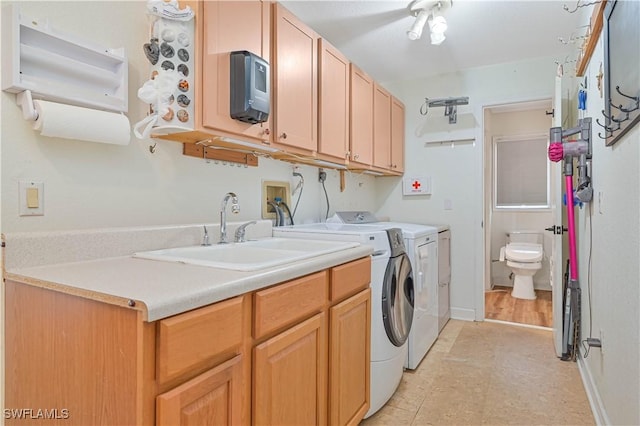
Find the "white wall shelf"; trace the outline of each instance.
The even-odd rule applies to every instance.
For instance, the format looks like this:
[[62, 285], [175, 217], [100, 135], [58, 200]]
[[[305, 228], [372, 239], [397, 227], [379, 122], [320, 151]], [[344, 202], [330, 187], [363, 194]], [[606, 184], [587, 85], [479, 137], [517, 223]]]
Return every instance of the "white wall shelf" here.
[[52, 28], [48, 21], [40, 22], [21, 14], [20, 9], [14, 5], [6, 5], [2, 12], [3, 23], [2, 54], [3, 71], [2, 76], [2, 89], [16, 94], [29, 89], [35, 98], [75, 105], [125, 113], [128, 108], [128, 63], [123, 48], [117, 49], [106, 48], [58, 31]]

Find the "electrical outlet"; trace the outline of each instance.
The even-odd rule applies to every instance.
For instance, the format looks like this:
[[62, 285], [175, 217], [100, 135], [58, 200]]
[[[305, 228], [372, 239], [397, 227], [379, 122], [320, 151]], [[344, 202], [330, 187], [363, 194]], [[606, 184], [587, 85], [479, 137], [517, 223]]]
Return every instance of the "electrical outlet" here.
[[320, 168], [319, 171], [319, 182], [325, 182], [326, 180], [327, 175], [324, 169]]

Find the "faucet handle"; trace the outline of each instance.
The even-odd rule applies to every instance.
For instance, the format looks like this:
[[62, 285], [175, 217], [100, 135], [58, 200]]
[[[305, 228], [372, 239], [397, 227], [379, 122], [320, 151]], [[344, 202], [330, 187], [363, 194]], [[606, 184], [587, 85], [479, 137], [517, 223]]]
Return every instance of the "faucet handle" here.
[[211, 244], [209, 239], [209, 235], [207, 230], [206, 225], [203, 225], [204, 231], [203, 239], [201, 245], [204, 246], [210, 246]]
[[235, 241], [236, 243], [240, 243], [245, 242], [245, 236], [246, 228], [250, 225], [252, 225], [258, 223], [254, 220], [243, 224], [238, 227], [235, 232]]

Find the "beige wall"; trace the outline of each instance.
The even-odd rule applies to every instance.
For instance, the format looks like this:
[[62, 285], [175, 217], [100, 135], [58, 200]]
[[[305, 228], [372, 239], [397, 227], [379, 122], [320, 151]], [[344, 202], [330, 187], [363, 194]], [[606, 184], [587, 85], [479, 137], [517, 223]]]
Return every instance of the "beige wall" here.
[[[401, 182], [396, 179], [383, 178], [378, 181], [376, 194], [380, 207], [378, 213], [396, 220], [423, 223], [446, 223], [452, 227], [452, 251], [451, 306], [453, 318], [483, 321], [484, 249], [483, 208], [484, 200], [483, 174], [486, 166], [484, 162], [483, 108], [487, 106], [520, 102], [524, 100], [551, 99], [554, 88], [555, 65], [552, 58], [538, 58], [525, 61], [478, 68], [419, 80], [390, 82], [386, 87], [395, 91], [406, 107], [406, 176], [430, 176], [432, 180], [432, 194], [425, 196], [403, 196]], [[425, 117], [419, 111], [426, 97], [435, 98], [469, 96], [469, 105], [458, 107], [458, 124], [449, 124], [442, 108], [431, 108]], [[427, 141], [447, 140], [472, 137], [476, 143], [425, 145]], [[445, 201], [451, 201], [451, 209], [445, 209]]]
[[[133, 137], [129, 146], [121, 146], [45, 137], [34, 131], [30, 123], [22, 119], [13, 94], [2, 92], [2, 221], [4, 232], [216, 222], [222, 198], [227, 191], [235, 191], [239, 197], [241, 212], [232, 219], [241, 221], [259, 218], [261, 213], [261, 180], [297, 182], [293, 177], [291, 163], [259, 158], [260, 167], [239, 167], [183, 156], [181, 144], [159, 140], [155, 154], [150, 153], [148, 148], [152, 141], [141, 141]], [[106, 2], [96, 1], [66, 2], [26, 2], [18, 2], [24, 14], [35, 19], [48, 18], [51, 25], [62, 31], [106, 47], [124, 47], [129, 63], [129, 118], [132, 125], [145, 117], [148, 107], [137, 98], [137, 90], [148, 78], [149, 64], [142, 51], [143, 44], [148, 41], [149, 33], [145, 1]], [[329, 170], [326, 185], [332, 213], [337, 209], [373, 209], [375, 177], [347, 173], [347, 190], [340, 193], [338, 172]], [[317, 177], [317, 168], [302, 166], [301, 171], [305, 178], [305, 185], [296, 217], [300, 221], [316, 221], [324, 219], [326, 208], [325, 196]], [[18, 217], [18, 183], [21, 178], [44, 182], [44, 216]]]
[[[292, 176], [292, 164], [261, 158], [259, 167], [244, 168], [182, 156], [182, 145], [159, 140], [155, 154], [149, 152], [150, 141], [133, 139], [128, 147], [44, 137], [34, 131], [30, 123], [23, 120], [13, 93], [1, 92], [0, 230], [5, 233], [133, 226], [162, 225], [218, 222], [221, 199], [227, 191], [235, 191], [239, 197], [241, 212], [232, 219], [242, 221], [260, 218], [261, 180], [289, 181], [293, 185], [299, 181]], [[146, 116], [147, 106], [137, 98], [137, 90], [148, 78], [149, 63], [143, 54], [142, 47], [149, 35], [146, 1], [41, 1], [17, 2], [25, 15], [38, 20], [48, 19], [51, 26], [75, 37], [110, 48], [124, 47], [129, 63], [129, 109], [127, 114], [132, 125]], [[337, 210], [374, 209], [375, 177], [347, 173], [345, 192], [340, 192], [339, 173], [328, 170], [326, 185], [331, 207], [330, 214]], [[299, 223], [324, 219], [326, 208], [324, 191], [318, 181], [318, 168], [303, 166], [299, 169], [306, 180], [296, 218]], [[44, 216], [18, 217], [18, 182], [21, 178], [44, 182]], [[0, 314], [5, 305], [0, 295]], [[1, 1], [0, 6], [7, 6], [13, 2]], [[4, 358], [4, 351], [0, 349], [0, 358]]]
[[[594, 402], [600, 413], [604, 424], [640, 424], [640, 272], [639, 268], [640, 250], [640, 143], [640, 124], [636, 126], [613, 146], [606, 147], [603, 140], [598, 137], [601, 128], [595, 123], [593, 130], [593, 153], [592, 176], [594, 198], [590, 209], [579, 209], [577, 225], [579, 236], [578, 256], [580, 284], [582, 289], [582, 312], [583, 338], [589, 337], [602, 338], [602, 349], [593, 348], [586, 359], [580, 360], [587, 385], [596, 390]], [[585, 74], [588, 82], [586, 115], [603, 122], [601, 111], [604, 107], [604, 99], [600, 97], [596, 82], [600, 67], [604, 59], [603, 44], [600, 38]]]

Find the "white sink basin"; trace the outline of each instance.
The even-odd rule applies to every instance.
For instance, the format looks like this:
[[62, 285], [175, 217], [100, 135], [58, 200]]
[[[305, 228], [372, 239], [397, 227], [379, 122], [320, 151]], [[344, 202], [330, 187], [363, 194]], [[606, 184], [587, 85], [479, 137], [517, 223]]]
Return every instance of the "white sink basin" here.
[[241, 271], [254, 271], [277, 266], [359, 246], [358, 242], [342, 242], [307, 240], [280, 238], [269, 238], [261, 240], [249, 241], [242, 243], [222, 244], [207, 246], [193, 246], [134, 253], [133, 257], [155, 260], [175, 262]]

